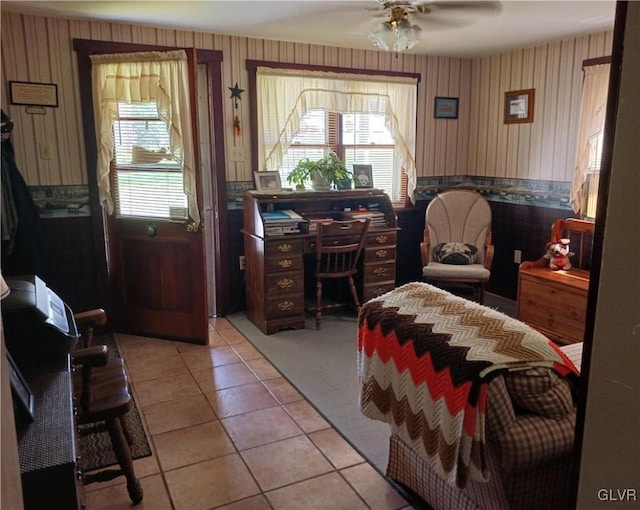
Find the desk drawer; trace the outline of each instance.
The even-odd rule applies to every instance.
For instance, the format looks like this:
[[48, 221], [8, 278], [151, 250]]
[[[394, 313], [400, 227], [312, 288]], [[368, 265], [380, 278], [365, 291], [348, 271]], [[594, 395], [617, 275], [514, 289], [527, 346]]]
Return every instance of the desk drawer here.
[[302, 253], [302, 239], [293, 239], [289, 240], [283, 239], [279, 239], [279, 240], [269, 241], [265, 243], [265, 256], [290, 255]]
[[368, 233], [366, 240], [366, 246], [370, 247], [370, 246], [393, 245], [395, 246], [397, 243], [397, 234], [394, 230], [393, 232], [382, 232], [374, 234]]
[[365, 284], [368, 284], [383, 281], [395, 280], [395, 272], [396, 266], [394, 260], [389, 262], [377, 263], [368, 263], [364, 264], [364, 278]]
[[396, 256], [396, 245], [389, 246], [389, 245], [382, 246], [370, 247], [365, 248], [364, 259], [365, 262], [388, 261], [395, 260]]
[[389, 281], [387, 282], [380, 282], [369, 285], [364, 285], [363, 289], [362, 304], [370, 300], [394, 289], [395, 287], [395, 281]]
[[269, 319], [291, 316], [304, 313], [304, 297], [303, 293], [299, 293], [273, 297], [268, 297], [265, 304], [266, 312], [266, 318]]
[[304, 273], [301, 271], [294, 272], [290, 271], [288, 272], [284, 272], [272, 274], [266, 276], [266, 290], [267, 296], [276, 296], [300, 292], [303, 292], [304, 286]]
[[283, 255], [279, 257], [270, 257], [265, 259], [265, 273], [270, 273], [286, 271], [299, 271], [303, 269], [303, 258], [298, 254], [294, 254], [290, 255]]

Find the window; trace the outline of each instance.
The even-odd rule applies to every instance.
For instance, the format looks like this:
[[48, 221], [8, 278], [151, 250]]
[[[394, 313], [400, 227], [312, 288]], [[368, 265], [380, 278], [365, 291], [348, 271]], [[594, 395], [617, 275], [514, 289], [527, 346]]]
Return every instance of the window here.
[[[195, 155], [191, 130], [191, 116], [188, 84], [189, 78], [187, 53], [183, 50], [162, 52], [157, 51], [90, 55], [97, 144], [98, 151], [96, 170], [100, 203], [108, 214], [113, 214], [117, 204], [118, 215], [162, 218], [191, 219], [196, 226], [200, 223], [196, 185]], [[180, 182], [183, 186], [181, 196], [177, 186]], [[185, 200], [187, 211], [183, 211]]]
[[378, 114], [352, 113], [343, 114], [331, 113], [321, 109], [309, 110], [303, 115], [298, 132], [293, 136], [292, 141], [284, 155], [279, 171], [283, 182], [301, 159], [308, 158], [312, 160], [321, 158], [330, 152], [335, 152], [345, 163], [346, 168], [351, 170], [353, 164], [371, 164], [373, 169], [374, 187], [385, 190], [392, 200], [397, 201], [405, 198], [401, 194], [401, 171], [394, 151], [395, 145], [393, 138], [385, 126], [384, 115]]
[[283, 183], [301, 158], [320, 159], [329, 152], [335, 152], [345, 163], [348, 170], [355, 164], [372, 164], [374, 186], [387, 192], [392, 200], [403, 203], [407, 196], [412, 199], [416, 181], [415, 154], [417, 75], [372, 75], [341, 73], [293, 68], [260, 67], [260, 63], [248, 63], [248, 67], [255, 70], [258, 170], [279, 170]]
[[594, 219], [596, 215], [604, 132], [607, 97], [609, 85], [609, 72], [610, 64], [599, 61], [595, 64], [584, 64], [584, 78], [581, 101], [576, 161], [570, 195], [570, 202], [574, 212], [579, 213], [581, 217]]
[[187, 199], [183, 190], [184, 186], [181, 161], [182, 156], [180, 149], [172, 154], [169, 148], [170, 144], [165, 122], [159, 117], [156, 102], [131, 104], [118, 103], [116, 120], [113, 125], [114, 145], [114, 158], [111, 164], [112, 187], [114, 191], [115, 213], [119, 217], [186, 218]]

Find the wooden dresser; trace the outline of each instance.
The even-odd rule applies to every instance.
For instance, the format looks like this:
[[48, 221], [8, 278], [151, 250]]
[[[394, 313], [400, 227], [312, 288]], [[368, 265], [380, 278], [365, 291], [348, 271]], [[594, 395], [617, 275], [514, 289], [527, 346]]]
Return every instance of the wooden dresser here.
[[300, 329], [305, 327], [305, 280], [316, 282], [309, 268], [309, 256], [315, 252], [315, 234], [306, 232], [270, 235], [263, 217], [264, 213], [280, 210], [293, 210], [306, 219], [324, 217], [340, 218], [347, 212], [362, 209], [378, 211], [384, 215], [384, 225], [370, 226], [361, 267], [356, 279], [362, 303], [395, 287], [396, 269], [397, 219], [388, 196], [383, 191], [366, 189], [323, 192], [284, 192], [273, 194], [250, 191], [243, 195], [243, 231], [246, 266], [245, 270], [247, 313], [250, 320], [266, 334], [271, 334], [282, 329]]
[[585, 327], [587, 299], [589, 284], [590, 255], [593, 241], [594, 223], [586, 220], [568, 218], [555, 220], [551, 229], [551, 239], [555, 241], [565, 238], [570, 241], [571, 251], [576, 253], [571, 257], [573, 267], [569, 270], [552, 270], [549, 266], [549, 261], [545, 256], [536, 261], [527, 261], [522, 263], [519, 270], [518, 283], [517, 309], [518, 319], [537, 329], [558, 343], [569, 344], [583, 341]]
[[579, 342], [583, 341], [586, 316], [587, 295], [589, 284], [589, 271], [574, 269], [567, 271], [555, 271], [549, 268], [538, 267], [519, 270], [517, 305], [518, 319], [537, 329], [550, 338], [564, 344]]

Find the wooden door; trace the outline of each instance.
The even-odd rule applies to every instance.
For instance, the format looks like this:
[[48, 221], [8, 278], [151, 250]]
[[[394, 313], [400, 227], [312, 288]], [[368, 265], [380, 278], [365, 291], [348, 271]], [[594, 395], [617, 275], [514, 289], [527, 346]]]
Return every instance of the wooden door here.
[[[97, 256], [105, 260], [105, 273], [98, 275], [105, 303], [117, 332], [176, 339], [205, 344], [208, 340], [207, 288], [204, 238], [202, 230], [185, 221], [106, 216], [98, 205], [95, 164], [96, 144], [90, 78], [90, 54], [175, 49], [140, 45], [81, 40], [74, 40], [74, 48], [78, 54], [81, 82], [81, 91], [87, 150], [87, 160]], [[213, 118], [213, 103], [220, 103], [220, 83], [214, 83], [214, 79], [220, 80], [219, 68], [211, 80], [210, 104], [198, 105], [196, 91], [196, 59], [221, 60], [221, 56], [209, 52], [186, 50], [189, 56], [193, 143], [196, 153], [196, 167], [198, 171], [198, 200], [201, 218], [205, 217], [202, 207], [202, 178], [200, 166], [197, 113], [199, 107], [205, 109], [213, 127], [210, 160], [211, 173], [215, 173], [214, 195], [218, 204], [226, 204], [226, 196], [219, 180], [224, 181], [223, 169], [224, 153], [220, 149], [222, 123]], [[216, 275], [223, 274], [221, 264], [224, 260], [217, 249], [214, 255]], [[217, 240], [222, 233], [220, 215], [216, 215], [212, 234]], [[216, 298], [222, 304], [226, 295], [216, 289]], [[104, 250], [99, 249], [100, 237], [106, 241]], [[223, 287], [225, 282], [215, 282], [216, 286]]]
[[110, 217], [108, 227], [110, 270], [114, 292], [114, 310], [116, 331], [135, 333], [146, 336], [168, 337], [206, 344], [207, 332], [207, 309], [203, 239], [201, 230], [189, 232], [185, 224], [165, 221], [134, 219], [118, 219]]
[[[203, 344], [207, 343], [208, 327], [208, 316], [204, 238], [201, 228], [189, 220], [179, 221], [160, 219], [121, 217], [109, 216], [107, 236], [114, 296], [115, 326], [118, 331], [135, 333], [147, 336], [174, 338]], [[186, 49], [189, 59], [189, 86], [192, 120], [193, 147], [199, 148], [198, 137], [196, 82], [196, 60], [195, 49]], [[202, 205], [202, 179], [199, 153], [195, 149], [195, 166], [197, 170], [198, 203]]]

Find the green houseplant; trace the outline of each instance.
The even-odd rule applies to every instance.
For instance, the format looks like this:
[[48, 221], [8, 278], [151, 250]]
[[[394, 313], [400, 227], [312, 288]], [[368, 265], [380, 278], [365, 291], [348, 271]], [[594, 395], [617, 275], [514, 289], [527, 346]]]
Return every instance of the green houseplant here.
[[330, 190], [332, 185], [338, 186], [339, 181], [352, 178], [351, 172], [347, 170], [344, 164], [336, 154], [332, 152], [320, 160], [311, 161], [308, 157], [299, 161], [296, 167], [289, 175], [287, 179], [290, 184], [295, 184], [299, 187], [304, 187], [307, 182], [311, 182], [313, 190]]

